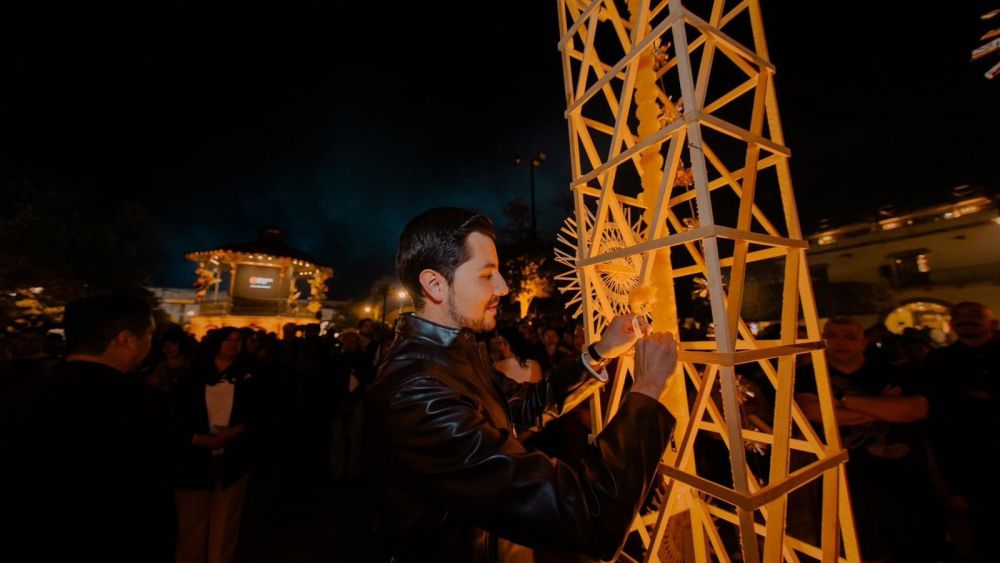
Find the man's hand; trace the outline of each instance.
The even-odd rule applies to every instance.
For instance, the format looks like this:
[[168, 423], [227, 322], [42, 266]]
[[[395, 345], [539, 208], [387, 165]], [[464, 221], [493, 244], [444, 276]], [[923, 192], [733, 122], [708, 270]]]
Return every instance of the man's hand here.
[[670, 333], [652, 333], [638, 341], [636, 345], [635, 364], [635, 381], [631, 391], [645, 394], [659, 401], [669, 379], [676, 367], [678, 351], [676, 341]]
[[[633, 329], [633, 315], [615, 316], [599, 341], [595, 345], [597, 352], [602, 358], [613, 359], [628, 351], [636, 342], [639, 336]], [[640, 316], [637, 319], [644, 331], [648, 329], [645, 318]]]

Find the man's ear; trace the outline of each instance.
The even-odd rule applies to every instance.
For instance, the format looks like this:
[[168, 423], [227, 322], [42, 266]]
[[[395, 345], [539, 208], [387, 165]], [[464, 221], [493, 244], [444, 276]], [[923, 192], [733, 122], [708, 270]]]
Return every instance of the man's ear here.
[[435, 304], [439, 304], [443, 302], [447, 296], [449, 288], [447, 281], [443, 275], [436, 271], [431, 269], [425, 269], [419, 275], [419, 280], [423, 296]]
[[119, 348], [126, 348], [134, 344], [135, 337], [129, 330], [124, 330], [119, 332], [111, 342], [111, 344]]

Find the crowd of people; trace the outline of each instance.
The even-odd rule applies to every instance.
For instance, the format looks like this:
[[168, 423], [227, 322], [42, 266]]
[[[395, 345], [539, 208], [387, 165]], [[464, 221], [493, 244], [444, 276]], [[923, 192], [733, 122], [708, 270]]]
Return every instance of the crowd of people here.
[[[392, 330], [367, 318], [354, 327], [321, 335], [311, 329], [286, 339], [247, 328], [214, 329], [199, 342], [175, 325], [155, 327], [147, 304], [116, 296], [74, 302], [66, 311], [65, 342], [58, 332], [27, 329], [0, 343], [0, 419], [3, 435], [4, 552], [32, 554], [24, 560], [52, 560], [91, 548], [113, 560], [227, 562], [235, 560], [244, 502], [250, 483], [259, 478], [295, 481], [312, 474], [363, 484], [364, 395], [392, 340]], [[843, 317], [826, 321], [824, 332], [836, 417], [844, 447], [849, 450], [848, 476], [861, 548], [866, 561], [1000, 561], [993, 538], [998, 487], [987, 454], [1000, 440], [1000, 417], [997, 405], [1000, 357], [997, 322], [990, 310], [975, 302], [952, 307], [953, 342], [942, 347], [924, 331], [908, 330], [902, 336]], [[514, 381], [537, 383], [579, 359], [585, 345], [582, 325], [567, 316], [503, 322], [483, 336], [494, 367]], [[538, 431], [526, 430], [517, 437], [526, 445], [572, 463], [581, 458], [591, 430], [586, 403]], [[746, 393], [743, 417], [748, 426], [767, 431], [773, 415], [773, 386], [750, 364], [738, 371]], [[789, 534], [818, 541], [818, 491], [807, 488], [794, 495], [789, 510]], [[794, 396], [808, 419], [821, 430], [817, 391], [808, 354], [800, 356]], [[699, 465], [725, 483], [729, 467], [724, 446], [704, 437], [697, 446]], [[767, 454], [758, 451], [751, 463], [766, 464]], [[71, 532], [53, 541], [51, 529]]]

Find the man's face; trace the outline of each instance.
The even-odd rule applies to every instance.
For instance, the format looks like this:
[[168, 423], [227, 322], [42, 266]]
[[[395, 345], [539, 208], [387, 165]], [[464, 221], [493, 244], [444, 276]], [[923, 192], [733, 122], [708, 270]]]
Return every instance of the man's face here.
[[371, 338], [374, 333], [374, 323], [370, 321], [366, 321], [361, 324], [359, 330], [360, 334], [364, 335], [366, 337]]
[[992, 330], [992, 316], [986, 307], [978, 304], [972, 304], [954, 308], [951, 313], [952, 317], [951, 324], [956, 334], [961, 338], [974, 339], [979, 339], [989, 335]]
[[824, 328], [823, 337], [826, 341], [827, 353], [834, 359], [841, 362], [851, 362], [863, 359], [866, 341], [862, 327], [851, 324], [829, 324]]
[[500, 297], [508, 293], [508, 287], [498, 269], [499, 262], [494, 242], [490, 238], [474, 231], [466, 239], [465, 243], [470, 252], [470, 259], [457, 268], [447, 298], [448, 310], [452, 320], [460, 327], [479, 332], [493, 330], [496, 325], [496, 319]]

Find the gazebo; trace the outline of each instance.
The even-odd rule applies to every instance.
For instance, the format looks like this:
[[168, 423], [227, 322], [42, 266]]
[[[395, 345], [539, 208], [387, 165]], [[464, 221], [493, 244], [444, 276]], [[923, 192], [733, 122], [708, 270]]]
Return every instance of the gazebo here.
[[[318, 313], [325, 295], [325, 281], [334, 275], [331, 268], [319, 265], [312, 256], [285, 243], [286, 235], [281, 229], [271, 227], [260, 228], [257, 240], [224, 245], [215, 249], [189, 253], [185, 257], [197, 265], [196, 298], [200, 303], [200, 313], [190, 318], [190, 331], [200, 339], [211, 329], [229, 326], [260, 329], [283, 336], [283, 328], [289, 324], [319, 324]], [[224, 295], [220, 289], [223, 284], [228, 284]], [[300, 298], [304, 291], [308, 291], [308, 298]]]

